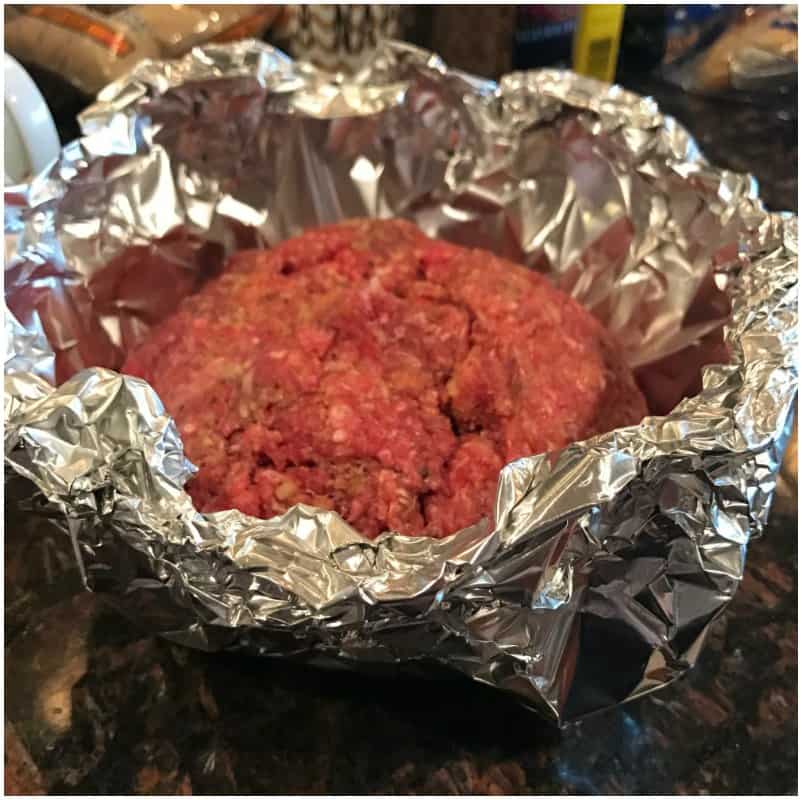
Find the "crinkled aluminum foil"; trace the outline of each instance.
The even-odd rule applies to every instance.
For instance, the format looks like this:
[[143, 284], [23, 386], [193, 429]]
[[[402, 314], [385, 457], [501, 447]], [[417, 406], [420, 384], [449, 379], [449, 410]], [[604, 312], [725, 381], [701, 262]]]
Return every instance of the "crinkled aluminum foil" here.
[[[747, 543], [765, 524], [796, 393], [796, 218], [765, 213], [752, 179], [708, 166], [685, 131], [647, 99], [568, 73], [549, 70], [507, 75], [498, 86], [449, 70], [433, 55], [391, 42], [349, 84], [293, 62], [265, 45], [252, 42], [198, 49], [179, 62], [146, 62], [105, 90], [81, 119], [86, 136], [65, 149], [59, 161], [11, 203], [19, 208], [6, 216], [15, 254], [6, 264], [6, 300], [16, 318], [6, 330], [6, 464], [31, 480], [67, 523], [88, 587], [108, 593], [137, 620], [176, 642], [211, 650], [223, 648], [367, 668], [447, 666], [514, 694], [558, 723], [665, 686], [693, 665], [711, 623], [725, 608], [742, 578]], [[726, 322], [732, 362], [704, 369], [704, 390], [666, 416], [507, 465], [500, 476], [495, 519], [441, 540], [386, 534], [370, 542], [332, 512], [297, 505], [282, 516], [262, 521], [234, 511], [199, 515], [182, 487], [192, 474], [176, 427], [146, 383], [112, 372], [123, 352], [236, 246], [269, 244], [316, 224], [354, 216], [411, 217], [429, 234], [484, 247], [550, 273], [618, 334], [636, 367], [677, 351]], [[712, 285], [732, 306], [698, 301]]]

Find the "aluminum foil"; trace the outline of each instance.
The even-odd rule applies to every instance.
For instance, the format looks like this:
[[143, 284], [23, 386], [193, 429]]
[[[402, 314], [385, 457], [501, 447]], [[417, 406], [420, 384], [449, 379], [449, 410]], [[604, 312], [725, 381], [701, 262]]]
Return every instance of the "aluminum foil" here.
[[[510, 693], [560, 723], [652, 691], [682, 675], [696, 660], [708, 629], [739, 587], [748, 543], [765, 525], [796, 392], [797, 219], [764, 211], [751, 178], [710, 167], [686, 132], [650, 100], [567, 72], [548, 70], [507, 75], [498, 85], [450, 70], [435, 55], [391, 42], [353, 79], [319, 73], [258, 42], [199, 48], [179, 62], [146, 62], [104, 90], [80, 119], [85, 134], [23, 192], [7, 198], [6, 465], [32, 481], [71, 535], [87, 587], [105, 593], [141, 624], [173, 641], [208, 650], [231, 649], [362, 669], [428, 671], [440, 663]], [[334, 513], [300, 505], [268, 521], [230, 511], [200, 515], [182, 488], [195, 469], [184, 456], [180, 433], [147, 383], [115, 373], [124, 352], [239, 246], [266, 246], [313, 225], [355, 216], [407, 216], [429, 234], [490, 249], [550, 274], [618, 334], [634, 367], [645, 369], [725, 325], [731, 362], [704, 368], [703, 389], [668, 414], [553, 452], [508, 463], [500, 475], [494, 518], [439, 540], [386, 533], [370, 542]]]

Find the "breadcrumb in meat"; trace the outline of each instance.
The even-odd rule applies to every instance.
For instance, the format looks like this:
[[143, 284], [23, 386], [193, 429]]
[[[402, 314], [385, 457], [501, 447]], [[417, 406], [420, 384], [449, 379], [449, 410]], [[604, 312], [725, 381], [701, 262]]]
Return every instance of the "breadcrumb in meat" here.
[[188, 299], [130, 355], [122, 371], [145, 378], [157, 391], [182, 432], [187, 455], [200, 469], [187, 488], [200, 511], [234, 509], [265, 518], [279, 513], [300, 502], [335, 510], [358, 530], [371, 538], [388, 529], [411, 535], [444, 536], [492, 514], [499, 469], [513, 459], [549, 450], [618, 427], [636, 423], [646, 414], [645, 402], [612, 339], [595, 318], [539, 274], [480, 250], [470, 250], [429, 238], [408, 222], [358, 220], [312, 230], [269, 251], [242, 251], [232, 257], [223, 274]]

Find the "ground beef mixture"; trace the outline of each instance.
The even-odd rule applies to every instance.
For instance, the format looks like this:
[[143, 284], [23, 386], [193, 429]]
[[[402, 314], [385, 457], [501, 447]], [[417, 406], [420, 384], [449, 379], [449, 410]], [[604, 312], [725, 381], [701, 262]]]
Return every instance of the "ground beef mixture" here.
[[644, 401], [612, 340], [595, 318], [542, 276], [483, 251], [466, 249], [429, 238], [408, 222], [359, 220], [312, 230], [269, 251], [243, 251], [232, 257], [222, 275], [189, 298], [131, 354], [122, 370], [150, 381], [177, 422], [189, 457], [200, 469], [187, 488], [200, 511], [234, 509], [265, 518], [279, 513], [300, 502], [334, 510], [370, 538], [388, 529], [412, 535], [444, 536], [492, 514], [499, 471], [506, 462], [640, 421], [646, 412]]

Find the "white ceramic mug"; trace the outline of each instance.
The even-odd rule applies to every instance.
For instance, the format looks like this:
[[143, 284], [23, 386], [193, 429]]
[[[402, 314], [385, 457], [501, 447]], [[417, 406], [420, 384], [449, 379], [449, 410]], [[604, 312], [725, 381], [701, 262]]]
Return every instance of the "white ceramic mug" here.
[[4, 54], [5, 61], [4, 66], [4, 176], [6, 186], [28, 182], [30, 178], [43, 170], [59, 156], [60, 142], [55, 124], [44, 98], [33, 80], [20, 64], [8, 54]]

